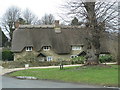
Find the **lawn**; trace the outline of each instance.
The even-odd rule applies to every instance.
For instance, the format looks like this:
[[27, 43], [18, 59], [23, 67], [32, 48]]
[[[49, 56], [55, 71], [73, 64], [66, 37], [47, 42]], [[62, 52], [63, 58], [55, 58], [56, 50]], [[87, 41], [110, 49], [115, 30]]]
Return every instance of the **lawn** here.
[[111, 67], [103, 67], [97, 66], [89, 67], [91, 66], [87, 67], [66, 67], [62, 70], [61, 70], [58, 68], [42, 69], [28, 69], [20, 71], [15, 72], [8, 74], [11, 76], [33, 76], [43, 80], [45, 79], [46, 80], [54, 80], [68, 82], [82, 83], [89, 84], [97, 85], [114, 86], [118, 86], [118, 66], [116, 65], [111, 65]]

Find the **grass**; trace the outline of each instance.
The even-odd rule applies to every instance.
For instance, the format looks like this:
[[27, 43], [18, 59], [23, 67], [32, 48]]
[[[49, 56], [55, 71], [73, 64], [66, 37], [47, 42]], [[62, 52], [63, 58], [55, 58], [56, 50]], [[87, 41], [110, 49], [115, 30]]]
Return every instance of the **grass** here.
[[93, 84], [98, 85], [113, 86], [118, 86], [118, 66], [116, 65], [110, 65], [113, 67], [102, 67], [98, 66], [90, 67], [66, 67], [62, 70], [58, 69], [60, 68], [44, 69], [29, 69], [15, 72], [8, 74], [11, 76], [33, 76], [43, 80], [44, 79], [51, 80], [55, 80], [67, 82], [73, 82], [78, 83]]

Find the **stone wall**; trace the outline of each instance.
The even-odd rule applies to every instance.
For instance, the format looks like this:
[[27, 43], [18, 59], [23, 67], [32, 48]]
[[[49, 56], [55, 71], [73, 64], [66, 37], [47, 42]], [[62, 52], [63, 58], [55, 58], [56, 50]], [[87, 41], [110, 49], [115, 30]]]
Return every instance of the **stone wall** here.
[[24, 61], [31, 60], [39, 60], [38, 56], [37, 58], [38, 54], [42, 53], [46, 55], [47, 56], [52, 56], [53, 57], [53, 61], [55, 61], [59, 59], [62, 60], [70, 60], [71, 55], [75, 55], [79, 54], [82, 50], [71, 50], [71, 53], [67, 54], [63, 54], [61, 55], [54, 52], [55, 51], [51, 49], [47, 51], [43, 50], [42, 50], [38, 52], [37, 53], [34, 49], [31, 51], [27, 51], [24, 49], [23, 51], [18, 53], [14, 53], [14, 60], [20, 60]]

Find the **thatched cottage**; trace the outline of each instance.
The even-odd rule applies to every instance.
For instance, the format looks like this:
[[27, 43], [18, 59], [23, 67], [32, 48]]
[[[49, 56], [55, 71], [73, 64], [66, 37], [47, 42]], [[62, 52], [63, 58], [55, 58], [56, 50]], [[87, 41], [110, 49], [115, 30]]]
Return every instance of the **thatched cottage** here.
[[21, 25], [14, 31], [13, 35], [12, 46], [12, 50], [14, 53], [14, 60], [33, 60], [48, 61], [61, 59], [64, 60], [70, 60], [70, 58], [73, 58], [78, 56], [82, 54], [80, 53], [83, 52], [84, 48], [84, 42], [85, 36], [87, 36], [85, 32], [86, 32], [85, 28], [82, 28], [78, 26], [59, 26], [59, 21], [57, 21], [56, 20], [55, 25]]

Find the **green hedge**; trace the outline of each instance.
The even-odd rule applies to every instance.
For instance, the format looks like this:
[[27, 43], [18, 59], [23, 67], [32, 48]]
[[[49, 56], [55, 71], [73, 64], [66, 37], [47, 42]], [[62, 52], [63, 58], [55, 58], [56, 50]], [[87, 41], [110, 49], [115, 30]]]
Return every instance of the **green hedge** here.
[[99, 60], [101, 63], [108, 62], [112, 62], [113, 60], [113, 59], [112, 55], [105, 55], [103, 56], [99, 56]]
[[[114, 62], [114, 57], [113, 59], [112, 55], [102, 55], [104, 56], [99, 56], [99, 60], [101, 63], [108, 62]], [[72, 64], [84, 64], [85, 60], [86, 60], [84, 56], [79, 56], [71, 59]]]
[[85, 60], [85, 57], [83, 56], [79, 56], [71, 59], [73, 65], [74, 64], [84, 64]]
[[5, 61], [10, 61], [14, 60], [14, 57], [13, 52], [12, 52], [9, 50], [3, 50], [2, 53], [2, 60]]

